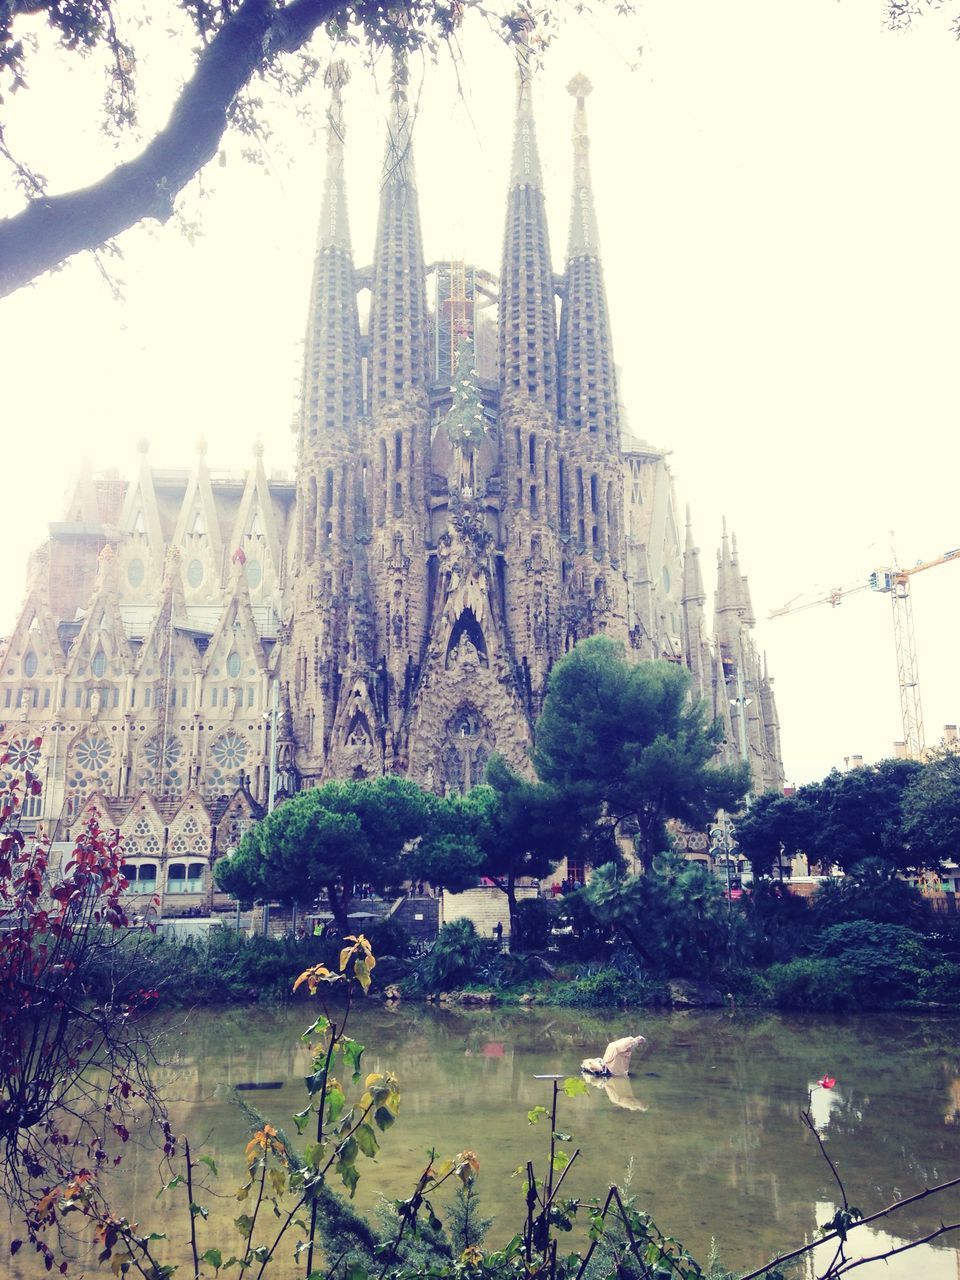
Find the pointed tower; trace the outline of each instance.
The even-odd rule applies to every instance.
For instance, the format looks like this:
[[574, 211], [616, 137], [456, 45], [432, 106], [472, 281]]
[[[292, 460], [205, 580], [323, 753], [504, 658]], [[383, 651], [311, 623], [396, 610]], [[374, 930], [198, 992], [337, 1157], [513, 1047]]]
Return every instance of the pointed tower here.
[[355, 502], [358, 474], [363, 471], [360, 430], [361, 392], [360, 334], [354, 269], [348, 225], [344, 173], [344, 131], [342, 90], [349, 76], [345, 63], [332, 62], [324, 78], [330, 94], [327, 131], [326, 166], [305, 343], [298, 445], [297, 505], [298, 517], [296, 566], [293, 584], [293, 625], [281, 676], [292, 707], [296, 735], [303, 748], [298, 765], [307, 776], [319, 775], [339, 697], [350, 579], [357, 532], [362, 532], [363, 512]]
[[707, 693], [710, 670], [710, 656], [705, 616], [706, 594], [703, 583], [699, 550], [694, 541], [689, 505], [686, 510], [686, 528], [681, 605], [682, 613], [682, 641], [684, 658], [691, 675], [693, 692], [702, 699]]
[[617, 385], [589, 167], [589, 144], [585, 102], [593, 86], [580, 74], [567, 85], [574, 100], [574, 180], [560, 326], [559, 361], [560, 436], [567, 474], [563, 475], [561, 528], [568, 532], [568, 610], [589, 610], [592, 631], [603, 630], [625, 640], [627, 631], [626, 616], [623, 474]]
[[522, 60], [517, 77], [517, 107], [500, 282], [499, 309], [499, 360], [502, 400], [530, 400], [555, 415], [557, 404], [557, 355], [555, 291], [539, 154], [536, 141], [530, 72]]
[[741, 630], [740, 594], [741, 590], [740, 576], [734, 556], [731, 552], [731, 545], [725, 516], [722, 525], [721, 545], [718, 554], [716, 587], [714, 602], [714, 627], [719, 650], [725, 667], [733, 675], [740, 652]]
[[368, 379], [371, 418], [370, 435], [371, 492], [375, 495], [369, 554], [371, 583], [375, 598], [378, 654], [382, 655], [386, 679], [384, 709], [391, 726], [384, 756], [387, 769], [404, 767], [403, 722], [426, 646], [428, 594], [426, 549], [430, 431], [427, 385], [428, 326], [425, 272], [411, 142], [411, 110], [407, 97], [407, 68], [404, 59], [396, 57], [391, 82], [391, 104], [373, 269], [370, 317]]
[[561, 651], [560, 582], [561, 551], [559, 537], [564, 462], [558, 450], [556, 360], [556, 297], [532, 104], [532, 82], [523, 61], [518, 71], [517, 107], [499, 293], [501, 540], [507, 563], [504, 594], [507, 631], [516, 684], [531, 724], [539, 712], [549, 669]]

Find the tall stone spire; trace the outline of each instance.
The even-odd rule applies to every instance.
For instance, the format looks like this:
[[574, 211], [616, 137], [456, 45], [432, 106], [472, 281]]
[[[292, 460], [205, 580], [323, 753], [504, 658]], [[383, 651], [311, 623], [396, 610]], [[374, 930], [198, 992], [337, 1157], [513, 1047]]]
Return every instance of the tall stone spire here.
[[686, 533], [683, 563], [683, 577], [681, 605], [683, 635], [682, 639], [684, 659], [691, 674], [694, 691], [699, 697], [705, 697], [708, 690], [711, 668], [711, 657], [707, 635], [705, 614], [706, 592], [703, 584], [699, 548], [695, 545], [689, 506], [686, 511]]
[[329, 93], [325, 172], [304, 351], [297, 479], [298, 551], [294, 563], [294, 625], [280, 664], [280, 681], [290, 702], [294, 734], [302, 749], [297, 764], [307, 776], [320, 776], [338, 701], [346, 612], [343, 592], [333, 590], [349, 580], [358, 515], [353, 493], [360, 449], [362, 409], [361, 341], [344, 180], [344, 124], [342, 92], [349, 75], [345, 62], [333, 61], [323, 77]]
[[555, 413], [557, 404], [557, 354], [554, 283], [540, 164], [536, 141], [532, 100], [532, 85], [529, 71], [522, 61], [518, 73], [517, 108], [500, 283], [499, 330], [499, 357], [502, 394], [507, 398], [526, 397]]
[[686, 511], [686, 530], [683, 566], [683, 588], [682, 601], [684, 605], [690, 603], [705, 604], [707, 596], [703, 583], [699, 549], [694, 542], [690, 510], [688, 505]]
[[412, 119], [407, 94], [408, 70], [405, 60], [397, 54], [390, 83], [391, 107], [382, 179], [371, 298], [369, 386], [372, 412], [411, 391], [422, 392], [427, 387], [428, 327], [425, 272], [412, 152]]
[[361, 410], [360, 339], [354, 273], [347, 213], [344, 173], [344, 131], [342, 89], [350, 76], [345, 62], [336, 60], [327, 69], [324, 81], [331, 94], [327, 120], [326, 168], [305, 342], [301, 405], [301, 466], [305, 460], [302, 452], [322, 443], [322, 438], [354, 426]]
[[560, 415], [562, 423], [593, 435], [619, 450], [619, 408], [607, 303], [599, 252], [599, 243], [589, 167], [589, 146], [585, 102], [593, 87], [584, 75], [578, 75], [566, 86], [575, 100], [573, 141], [574, 151], [574, 178], [560, 334]]

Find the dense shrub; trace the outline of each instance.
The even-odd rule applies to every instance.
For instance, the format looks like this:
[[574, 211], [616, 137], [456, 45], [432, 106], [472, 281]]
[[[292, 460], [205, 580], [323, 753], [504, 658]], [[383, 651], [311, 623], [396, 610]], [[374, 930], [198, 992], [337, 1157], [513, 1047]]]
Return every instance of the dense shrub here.
[[250, 937], [226, 927], [212, 929], [205, 937], [179, 942], [135, 931], [112, 959], [109, 970], [104, 967], [91, 976], [90, 994], [118, 999], [137, 989], [156, 990], [160, 1006], [190, 1006], [195, 1004], [258, 1000], [284, 1001], [290, 998], [293, 978], [309, 966], [323, 962], [335, 962], [339, 943], [312, 937], [301, 939], [276, 939], [257, 935]]
[[621, 959], [606, 965], [588, 965], [571, 981], [556, 984], [547, 994], [545, 1003], [568, 1007], [629, 1007], [657, 1003], [661, 994], [661, 988], [644, 970], [629, 959]]
[[412, 981], [415, 987], [426, 992], [449, 991], [476, 981], [483, 975], [498, 950], [497, 943], [479, 938], [472, 922], [466, 918], [443, 924], [431, 951], [420, 963]]
[[858, 997], [848, 973], [840, 963], [833, 959], [805, 957], [772, 966], [765, 975], [774, 1005], [782, 1008], [836, 1012], [846, 1011], [857, 1007]]
[[741, 901], [741, 908], [747, 931], [746, 943], [752, 963], [762, 966], [786, 961], [795, 956], [803, 949], [812, 929], [812, 917], [808, 901], [778, 882], [760, 881], [750, 888]]
[[929, 924], [929, 909], [920, 893], [905, 881], [897, 878], [888, 864], [878, 859], [868, 859], [853, 868], [847, 877], [827, 880], [817, 892], [813, 904], [813, 922], [816, 928], [858, 920], [872, 921], [879, 924], [906, 925], [921, 928]]
[[831, 926], [821, 931], [814, 940], [812, 948], [815, 955], [836, 960], [843, 968], [851, 985], [858, 994], [858, 1002], [862, 1008], [914, 1000], [919, 997], [932, 963], [928, 948], [923, 937], [912, 929], [903, 926], [859, 920]]
[[852, 920], [824, 928], [810, 940], [810, 955], [771, 968], [766, 975], [776, 1004], [789, 1008], [839, 1010], [895, 1006], [927, 997], [931, 971], [936, 968], [936, 957], [921, 934], [904, 926], [864, 920]]
[[666, 977], [707, 979], [741, 961], [746, 951], [746, 926], [741, 912], [732, 910], [715, 875], [701, 865], [668, 853], [658, 858], [651, 873], [621, 877], [613, 866], [598, 868], [581, 895], [597, 921], [612, 930], [615, 938], [625, 944], [648, 971]]
[[384, 956], [388, 955], [403, 958], [411, 956], [414, 952], [414, 946], [410, 934], [395, 920], [389, 917], [385, 920], [373, 922], [363, 928], [363, 932], [370, 942], [375, 956]]
[[554, 901], [539, 897], [524, 899], [518, 901], [514, 935], [511, 940], [511, 949], [516, 950], [545, 950], [550, 946], [552, 939], [552, 931], [558, 919], [559, 909]]

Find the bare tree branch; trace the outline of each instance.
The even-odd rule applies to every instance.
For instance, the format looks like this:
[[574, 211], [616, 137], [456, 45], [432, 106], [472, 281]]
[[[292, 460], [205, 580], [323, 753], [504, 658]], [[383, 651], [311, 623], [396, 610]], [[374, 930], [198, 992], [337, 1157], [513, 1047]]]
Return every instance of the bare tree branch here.
[[196, 70], [180, 94], [166, 125], [135, 159], [121, 165], [90, 186], [63, 194], [35, 199], [21, 212], [0, 222], [0, 296], [6, 296], [45, 271], [56, 268], [75, 253], [96, 248], [143, 218], [166, 222], [173, 213], [175, 196], [218, 151], [231, 107], [244, 86], [279, 54], [297, 51], [319, 27], [343, 10], [336, 0], [295, 0], [279, 10], [268, 0], [244, 0], [238, 9], [229, 16], [199, 55]]

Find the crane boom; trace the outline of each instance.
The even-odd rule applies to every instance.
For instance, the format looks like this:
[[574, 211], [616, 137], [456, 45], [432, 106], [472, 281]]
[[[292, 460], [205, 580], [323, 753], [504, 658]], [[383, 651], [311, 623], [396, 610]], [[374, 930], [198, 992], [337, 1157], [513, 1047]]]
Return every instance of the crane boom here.
[[791, 602], [769, 613], [771, 619], [825, 603], [835, 608], [848, 596], [868, 588], [891, 596], [895, 647], [904, 739], [909, 756], [916, 759], [922, 758], [925, 748], [925, 740], [919, 680], [910, 580], [912, 576], [960, 557], [960, 547], [909, 567], [880, 568], [871, 572], [866, 581], [832, 589], [819, 597], [798, 604]]

